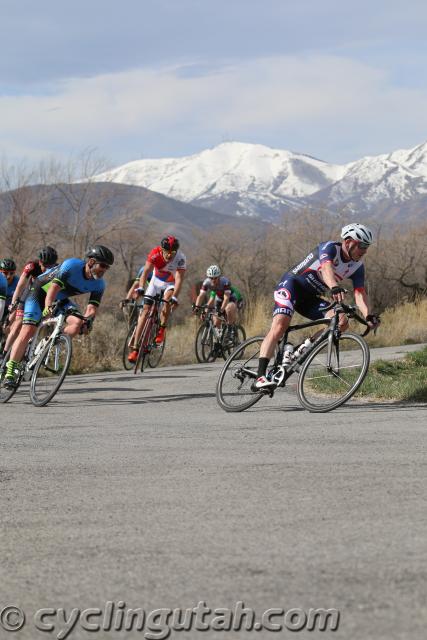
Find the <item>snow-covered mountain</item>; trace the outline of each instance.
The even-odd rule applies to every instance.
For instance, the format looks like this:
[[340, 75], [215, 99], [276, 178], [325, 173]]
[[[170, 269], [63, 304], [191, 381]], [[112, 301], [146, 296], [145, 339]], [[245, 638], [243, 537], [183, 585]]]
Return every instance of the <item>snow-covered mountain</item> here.
[[261, 145], [227, 142], [188, 157], [134, 161], [95, 177], [99, 181], [108, 181], [145, 187], [178, 200], [212, 209], [223, 213], [254, 216], [273, 220], [286, 211], [300, 207], [324, 207], [335, 210], [345, 205], [349, 209], [368, 215], [380, 210], [383, 215], [389, 206], [395, 210], [403, 202], [407, 211], [409, 201], [414, 200], [418, 207], [427, 195], [427, 142], [409, 150], [400, 150], [378, 156], [368, 157], [343, 165], [330, 164], [307, 155], [271, 148]]

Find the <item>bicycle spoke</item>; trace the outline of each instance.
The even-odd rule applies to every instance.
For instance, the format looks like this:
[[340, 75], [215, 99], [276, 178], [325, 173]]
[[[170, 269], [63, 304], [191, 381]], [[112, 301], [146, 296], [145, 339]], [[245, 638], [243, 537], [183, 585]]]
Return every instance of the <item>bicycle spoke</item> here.
[[312, 411], [328, 411], [341, 405], [353, 395], [362, 382], [366, 374], [369, 361], [369, 355], [367, 345], [358, 335], [346, 333], [340, 336], [338, 343], [333, 345], [329, 361], [329, 345], [327, 340], [318, 345], [313, 352], [307, 359], [301, 371], [298, 388], [298, 392], [302, 405]]
[[37, 406], [43, 406], [51, 400], [60, 388], [69, 368], [72, 353], [71, 340], [67, 335], [62, 334], [57, 337], [53, 344], [51, 340], [40, 355], [35, 366], [31, 380], [30, 395], [32, 403]]
[[252, 391], [251, 387], [254, 380], [257, 376], [259, 352], [263, 338], [257, 337], [249, 340], [243, 343], [234, 351], [225, 364], [221, 372], [217, 387], [217, 400], [221, 407], [227, 411], [242, 411], [248, 408], [254, 404], [261, 398], [263, 394]]

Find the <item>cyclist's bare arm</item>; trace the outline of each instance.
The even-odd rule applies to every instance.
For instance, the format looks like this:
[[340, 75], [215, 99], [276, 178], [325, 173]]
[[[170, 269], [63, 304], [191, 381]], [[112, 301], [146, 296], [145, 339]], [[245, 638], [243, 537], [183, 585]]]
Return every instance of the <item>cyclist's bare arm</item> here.
[[147, 260], [144, 266], [143, 271], [140, 277], [138, 287], [145, 290], [148, 277], [153, 270], [154, 266], [151, 262]]
[[48, 289], [45, 301], [45, 308], [52, 306], [55, 300], [57, 295], [61, 290], [61, 286], [55, 283], [52, 283]]
[[221, 305], [221, 311], [225, 311], [225, 309], [229, 302], [230, 302], [231, 290], [227, 290], [225, 291], [224, 292], [224, 296], [223, 301]]
[[[196, 306], [201, 306], [202, 302], [205, 300], [207, 292], [202, 290], [200, 291], [195, 303]], [[209, 304], [210, 300], [209, 300], [208, 305], [209, 307]]]
[[87, 318], [92, 317], [90, 318], [95, 318], [98, 308], [97, 306], [89, 303], [86, 308], [84, 315]]
[[173, 297], [177, 298], [181, 289], [182, 285], [185, 275], [185, 270], [179, 269], [176, 271], [175, 278], [175, 283]]
[[130, 300], [134, 298], [136, 294], [136, 290], [139, 285], [139, 281], [135, 281], [137, 282], [134, 282], [129, 290], [126, 295], [126, 299], [129, 300]]
[[14, 304], [19, 301], [18, 300], [28, 284], [28, 277], [24, 272], [20, 277], [12, 298], [12, 304]]
[[[325, 262], [321, 267], [321, 271], [323, 280], [326, 285], [331, 289], [335, 287], [340, 286], [336, 278], [332, 262]], [[341, 293], [333, 294], [333, 297], [336, 302], [343, 302], [345, 294], [343, 292], [339, 292]]]
[[358, 308], [361, 312], [365, 319], [370, 313], [370, 309], [369, 300], [365, 289], [357, 289], [354, 291], [355, 301]]

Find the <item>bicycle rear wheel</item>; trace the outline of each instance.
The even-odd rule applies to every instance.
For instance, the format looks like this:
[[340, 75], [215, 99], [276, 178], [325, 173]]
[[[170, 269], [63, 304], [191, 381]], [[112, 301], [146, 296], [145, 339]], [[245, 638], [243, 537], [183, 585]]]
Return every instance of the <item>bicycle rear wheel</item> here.
[[322, 341], [308, 356], [301, 369], [298, 382], [297, 393], [302, 406], [312, 412], [328, 412], [340, 406], [353, 396], [362, 383], [367, 373], [369, 366], [369, 348], [361, 336], [351, 333], [342, 333], [339, 338], [333, 340], [331, 347], [330, 362], [329, 361], [329, 339]]
[[31, 378], [30, 391], [30, 398], [33, 404], [39, 407], [44, 406], [53, 398], [60, 388], [68, 371], [70, 365], [72, 354], [72, 344], [70, 336], [61, 333], [54, 341], [50, 340], [39, 356]]
[[122, 362], [125, 370], [131, 370], [134, 365], [134, 363], [128, 361], [128, 357], [130, 350], [129, 346], [132, 342], [133, 337], [136, 327], [136, 321], [131, 324], [131, 325], [127, 334], [123, 349], [122, 356]]
[[216, 392], [216, 397], [219, 405], [227, 412], [238, 412], [246, 410], [260, 400], [264, 395], [262, 392], [258, 393], [251, 390], [252, 383], [256, 380], [258, 373], [258, 361], [260, 348], [264, 338], [259, 336], [247, 340], [237, 347], [225, 363], [220, 375], [217, 385]]

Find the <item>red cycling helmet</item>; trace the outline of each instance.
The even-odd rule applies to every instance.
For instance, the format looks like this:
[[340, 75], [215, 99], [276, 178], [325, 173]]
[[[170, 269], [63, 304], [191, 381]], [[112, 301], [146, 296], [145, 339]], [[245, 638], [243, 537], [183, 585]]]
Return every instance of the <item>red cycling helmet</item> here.
[[166, 250], [169, 251], [177, 251], [179, 247], [179, 242], [177, 238], [173, 236], [166, 236], [168, 237], [164, 237], [161, 241], [161, 247]]

